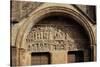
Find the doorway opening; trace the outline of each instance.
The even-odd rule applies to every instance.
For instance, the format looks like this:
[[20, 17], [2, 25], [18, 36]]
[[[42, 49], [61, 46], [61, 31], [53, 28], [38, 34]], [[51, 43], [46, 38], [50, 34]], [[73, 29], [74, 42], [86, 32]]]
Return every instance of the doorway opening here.
[[83, 53], [85, 52], [81, 51], [69, 51], [68, 54], [68, 63], [72, 63], [79, 62], [84, 62], [84, 54]]
[[31, 65], [39, 65], [50, 64], [50, 53], [46, 52], [39, 52], [37, 53], [31, 53]]

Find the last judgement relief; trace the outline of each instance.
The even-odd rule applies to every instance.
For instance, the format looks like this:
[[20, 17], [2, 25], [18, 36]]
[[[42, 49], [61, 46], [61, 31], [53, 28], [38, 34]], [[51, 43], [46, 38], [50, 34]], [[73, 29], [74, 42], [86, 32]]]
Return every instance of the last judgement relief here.
[[11, 2], [10, 0], [11, 12], [11, 46], [10, 44], [11, 58], [10, 57], [11, 62], [10, 65], [13, 66], [29, 66], [34, 65], [61, 64], [71, 63], [88, 62], [96, 61], [96, 6], [94, 5], [90, 5], [72, 4], [68, 4], [52, 3], [42, 2], [24, 1], [12, 0]]

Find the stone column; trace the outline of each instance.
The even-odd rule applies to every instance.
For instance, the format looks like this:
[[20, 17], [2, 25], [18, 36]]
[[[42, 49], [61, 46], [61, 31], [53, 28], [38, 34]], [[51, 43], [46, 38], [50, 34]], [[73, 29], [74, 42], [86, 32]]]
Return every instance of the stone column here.
[[96, 51], [96, 45], [92, 45], [91, 48], [91, 61], [96, 61], [96, 56], [97, 58]]
[[19, 66], [17, 67], [25, 65], [25, 50], [22, 48], [17, 48], [16, 51], [17, 49], [16, 61], [16, 67]]
[[20, 66], [26, 65], [25, 64], [25, 50], [22, 48], [18, 49], [20, 50], [20, 54], [19, 57], [20, 55], [19, 61], [20, 59], [19, 63], [20, 61]]
[[67, 52], [61, 51], [57, 51], [55, 52], [51, 52], [51, 64], [63, 64], [67, 63]]
[[15, 64], [16, 67], [19, 66], [19, 48], [16, 48], [16, 66]]
[[96, 45], [93, 46], [94, 50], [94, 54], [93, 52], [94, 56], [94, 61], [97, 61], [97, 50]]
[[26, 66], [30, 66], [31, 64], [31, 53], [27, 52], [26, 52], [25, 56], [26, 54], [25, 59], [26, 57], [25, 64]]

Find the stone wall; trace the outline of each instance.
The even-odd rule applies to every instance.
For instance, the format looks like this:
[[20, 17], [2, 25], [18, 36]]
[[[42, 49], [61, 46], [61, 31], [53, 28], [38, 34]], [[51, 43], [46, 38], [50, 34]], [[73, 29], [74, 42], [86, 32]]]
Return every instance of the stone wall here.
[[40, 3], [41, 2], [36, 3], [38, 2], [34, 2], [28, 1], [29, 2], [25, 1], [11, 1], [11, 20], [14, 21], [18, 21], [18, 22], [22, 19], [28, 16], [28, 14], [29, 14], [41, 5], [44, 4], [42, 2]]

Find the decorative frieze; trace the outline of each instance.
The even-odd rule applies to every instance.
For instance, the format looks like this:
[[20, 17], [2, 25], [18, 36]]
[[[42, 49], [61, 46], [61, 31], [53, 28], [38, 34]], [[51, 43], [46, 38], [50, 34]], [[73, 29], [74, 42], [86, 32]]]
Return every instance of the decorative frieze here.
[[86, 39], [79, 39], [78, 37], [78, 39], [74, 37], [77, 35], [74, 31], [75, 28], [73, 28], [73, 25], [60, 25], [46, 24], [38, 24], [36, 25], [35, 25], [29, 33], [27, 37], [26, 42], [28, 47], [27, 50], [31, 52], [39, 52], [43, 51], [41, 52], [53, 51], [57, 51], [64, 50], [62, 51], [71, 50], [75, 50], [84, 48], [83, 44], [84, 45], [85, 45]]

